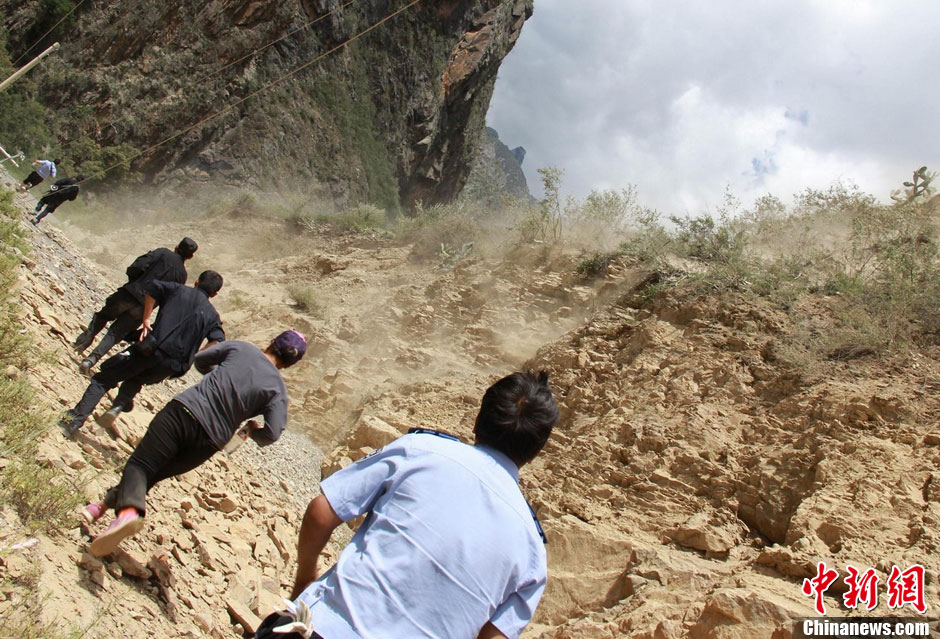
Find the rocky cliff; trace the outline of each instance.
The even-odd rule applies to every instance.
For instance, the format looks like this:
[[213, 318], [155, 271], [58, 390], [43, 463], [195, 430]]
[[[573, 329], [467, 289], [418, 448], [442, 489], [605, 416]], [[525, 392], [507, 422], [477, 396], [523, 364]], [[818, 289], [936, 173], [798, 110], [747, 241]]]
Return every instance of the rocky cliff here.
[[[108, 0], [82, 5], [47, 38], [62, 41], [61, 54], [44, 65], [39, 79], [41, 100], [55, 110], [54, 130], [63, 149], [77, 157], [90, 140], [106, 147], [127, 144], [145, 153], [133, 163], [147, 178], [159, 180], [186, 175], [265, 185], [325, 185], [334, 199], [370, 201], [386, 207], [446, 201], [456, 196], [466, 181], [479, 140], [499, 63], [513, 46], [532, 10], [532, 0], [419, 1], [345, 47], [340, 45], [409, 4], [403, 0], [374, 2], [241, 0], [145, 3], [129, 8], [127, 3]], [[67, 2], [24, 3], [0, 0], [13, 59], [23, 53], [50, 18], [72, 6]], [[156, 148], [150, 148], [182, 130], [186, 133]]]
[[498, 205], [501, 198], [507, 196], [518, 199], [527, 200], [531, 198], [526, 179], [521, 167], [522, 161], [525, 155], [525, 150], [522, 146], [511, 149], [499, 138], [498, 131], [486, 126], [482, 140], [469, 177], [461, 196], [465, 198], [488, 204]]

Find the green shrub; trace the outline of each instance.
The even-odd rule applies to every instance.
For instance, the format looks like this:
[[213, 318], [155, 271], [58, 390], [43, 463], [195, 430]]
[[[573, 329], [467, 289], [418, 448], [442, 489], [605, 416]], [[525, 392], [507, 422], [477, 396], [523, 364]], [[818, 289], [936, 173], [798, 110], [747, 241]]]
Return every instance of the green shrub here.
[[716, 221], [711, 215], [705, 214], [695, 218], [679, 218], [674, 216], [669, 219], [677, 226], [676, 245], [686, 256], [706, 261], [730, 262], [740, 257], [745, 250], [746, 242], [744, 234], [735, 229], [728, 218], [720, 218]]
[[621, 190], [592, 190], [582, 202], [572, 197], [567, 199], [565, 209], [565, 217], [573, 224], [578, 224], [590, 226], [603, 233], [611, 234], [621, 234], [629, 222], [632, 213], [638, 207], [636, 189], [633, 185]]
[[73, 10], [73, 3], [69, 0], [40, 0], [36, 3], [38, 6], [37, 19], [24, 34], [23, 40], [29, 47], [35, 44], [19, 61], [19, 65], [25, 64], [28, 60], [42, 52], [47, 47], [51, 45], [56, 39], [61, 34], [70, 26], [73, 20], [72, 15], [58, 22]]
[[522, 243], [553, 243], [561, 240], [563, 229], [562, 208], [560, 198], [560, 191], [562, 170], [554, 167], [542, 167], [537, 170], [542, 178], [544, 194], [536, 207], [529, 206], [523, 218], [518, 225], [518, 230]]
[[584, 278], [592, 278], [606, 273], [608, 266], [615, 260], [624, 254], [618, 251], [605, 253], [597, 252], [593, 253], [588, 257], [581, 261], [576, 268], [576, 272]]
[[370, 204], [360, 203], [349, 209], [333, 214], [323, 214], [312, 217], [316, 223], [328, 225], [331, 229], [341, 232], [351, 231], [360, 232], [372, 230], [384, 229], [387, 223], [386, 211]]
[[[23, 150], [27, 157], [27, 161], [42, 153], [43, 149], [53, 144], [53, 136], [47, 123], [51, 117], [50, 112], [36, 100], [37, 85], [30, 74], [26, 74], [0, 94], [0, 143], [11, 155]], [[7, 34], [5, 30], [0, 29], [0, 77], [5, 78], [15, 70], [7, 51]], [[17, 172], [17, 177], [25, 177], [28, 169]], [[4, 163], [8, 168], [15, 169], [8, 163]]]
[[638, 206], [631, 212], [630, 227], [625, 241], [621, 243], [618, 250], [623, 254], [637, 258], [641, 261], [658, 267], [664, 263], [666, 250], [673, 241], [673, 237], [660, 222], [660, 213], [656, 210]]
[[110, 146], [102, 146], [89, 136], [81, 136], [66, 144], [63, 150], [64, 163], [69, 167], [68, 173], [72, 175], [82, 175], [89, 183], [112, 182], [120, 180], [131, 180], [136, 181], [140, 179], [140, 175], [132, 170], [131, 161], [138, 151], [133, 145], [126, 143]]

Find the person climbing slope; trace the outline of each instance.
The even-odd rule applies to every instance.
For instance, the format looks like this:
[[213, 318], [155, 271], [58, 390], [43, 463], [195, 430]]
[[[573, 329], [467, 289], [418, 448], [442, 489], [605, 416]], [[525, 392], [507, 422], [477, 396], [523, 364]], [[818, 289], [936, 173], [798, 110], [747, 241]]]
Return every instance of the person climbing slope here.
[[39, 200], [35, 208], [36, 216], [31, 219], [31, 223], [35, 225], [39, 224], [43, 218], [52, 213], [62, 204], [67, 201], [73, 201], [78, 197], [80, 190], [79, 183], [85, 179], [82, 175], [70, 178], [64, 178], [57, 181], [50, 188]]
[[48, 178], [55, 178], [57, 174], [57, 165], [61, 163], [61, 159], [57, 158], [53, 161], [37, 159], [32, 162], [34, 169], [16, 188], [17, 191], [26, 191], [39, 184]]
[[239, 435], [239, 425], [250, 418], [263, 414], [263, 423], [248, 420], [246, 433], [260, 446], [266, 446], [278, 440], [287, 425], [288, 395], [280, 371], [296, 364], [306, 353], [306, 339], [298, 331], [288, 330], [275, 337], [264, 351], [247, 342], [227, 341], [201, 351], [195, 356], [195, 367], [206, 376], [196, 385], [177, 395], [152, 420], [145, 435], [126, 464], [119, 484], [108, 491], [101, 502], [89, 504], [83, 511], [83, 518], [90, 524], [96, 522], [110, 507], [117, 515], [106, 531], [91, 541], [90, 552], [96, 556], [104, 556], [116, 549], [122, 540], [142, 530], [146, 509], [146, 494], [156, 484], [164, 479], [190, 471], [205, 462]]
[[[79, 430], [102, 397], [111, 389], [120, 384], [120, 388], [112, 407], [98, 418], [98, 423], [111, 430], [119, 413], [132, 410], [134, 398], [144, 384], [155, 384], [172, 377], [180, 377], [188, 371], [203, 340], [208, 340], [207, 347], [225, 339], [218, 313], [209, 300], [223, 287], [223, 277], [215, 271], [203, 271], [191, 288], [174, 282], [154, 281], [147, 284], [140, 341], [104, 362], [100, 371], [91, 378], [89, 385], [79, 403], [68, 412], [61, 423], [70, 438]], [[156, 321], [151, 327], [150, 319], [153, 309], [158, 302], [161, 308]]]
[[85, 330], [75, 339], [72, 346], [77, 352], [82, 353], [91, 345], [99, 332], [110, 322], [109, 328], [102, 340], [80, 364], [79, 370], [87, 376], [95, 365], [114, 345], [129, 333], [139, 328], [144, 311], [145, 289], [149, 283], [156, 280], [185, 284], [188, 276], [184, 263], [194, 256], [198, 248], [197, 242], [185, 236], [172, 251], [166, 248], [158, 248], [136, 258], [126, 270], [128, 281], [107, 298], [103, 307], [94, 314]]
[[[321, 482], [322, 494], [309, 503], [300, 529], [296, 578], [287, 612], [270, 615], [258, 629], [257, 639], [312, 637], [347, 639], [478, 637], [487, 639], [517, 637], [532, 618], [548, 579], [542, 530], [519, 489], [519, 469], [539, 455], [560, 415], [544, 374], [515, 373], [497, 381], [484, 394], [474, 427], [475, 443], [472, 447], [447, 434], [418, 428]], [[316, 561], [337, 526], [362, 515], [367, 516], [333, 568], [318, 578]]]

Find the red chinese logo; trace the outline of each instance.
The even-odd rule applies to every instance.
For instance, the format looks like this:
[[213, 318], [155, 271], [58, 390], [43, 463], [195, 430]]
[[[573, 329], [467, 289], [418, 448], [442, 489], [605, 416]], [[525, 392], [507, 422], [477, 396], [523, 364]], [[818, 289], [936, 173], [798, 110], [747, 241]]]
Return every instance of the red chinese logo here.
[[[887, 602], [889, 608], [898, 609], [908, 604], [920, 614], [926, 614], [925, 591], [925, 570], [922, 565], [916, 564], [903, 570], [893, 565], [887, 581]], [[878, 586], [880, 579], [872, 567], [863, 572], [851, 565], [846, 565], [847, 576], [843, 580], [848, 587], [847, 591], [843, 594], [843, 602], [846, 608], [855, 609], [863, 603], [869, 612], [878, 606]], [[816, 577], [803, 579], [802, 590], [803, 595], [814, 597], [814, 608], [819, 615], [825, 615], [826, 611], [823, 596], [838, 578], [839, 574], [836, 570], [827, 568], [825, 562], [818, 562]]]
[[875, 608], [878, 602], [878, 592], [877, 587], [879, 579], [872, 567], [861, 574], [853, 565], [846, 565], [846, 569], [849, 574], [843, 579], [849, 588], [847, 592], [843, 594], [843, 600], [846, 608], [856, 609], [859, 603], [863, 603], [869, 611]]
[[825, 616], [826, 612], [822, 594], [835, 582], [838, 577], [838, 571], [826, 568], [825, 562], [819, 562], [817, 569], [817, 576], [811, 579], [805, 578], [803, 582], [802, 589], [803, 594], [807, 596], [815, 596], [815, 609], [818, 614]]
[[924, 567], [918, 564], [910, 567], [902, 572], [897, 566], [893, 566], [887, 581], [888, 591], [888, 608], [900, 608], [907, 604], [911, 604], [918, 613], [924, 614], [926, 610], [924, 593], [925, 575]]

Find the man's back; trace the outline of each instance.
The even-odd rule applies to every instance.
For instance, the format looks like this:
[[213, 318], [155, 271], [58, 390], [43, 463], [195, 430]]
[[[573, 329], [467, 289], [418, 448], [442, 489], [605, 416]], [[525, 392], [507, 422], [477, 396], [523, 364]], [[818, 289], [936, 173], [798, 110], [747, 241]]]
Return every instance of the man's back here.
[[56, 165], [52, 161], [44, 160], [40, 160], [34, 164], [35, 168], [37, 174], [44, 178], [56, 177], [57, 171]]
[[178, 374], [184, 373], [192, 365], [193, 359], [203, 339], [220, 342], [225, 338], [218, 313], [209, 300], [209, 295], [199, 287], [187, 287], [177, 283], [156, 280], [150, 283], [146, 290], [161, 307], [153, 327], [152, 340], [155, 347], [165, 359], [178, 365]]
[[156, 280], [186, 284], [187, 272], [182, 257], [177, 253], [166, 248], [158, 248], [138, 257], [127, 269], [126, 273], [129, 280], [122, 288], [134, 297], [142, 304], [144, 300], [145, 288], [151, 282]]
[[278, 439], [286, 427], [288, 402], [286, 387], [278, 370], [255, 345], [241, 341], [227, 341], [199, 352], [195, 358], [196, 368], [206, 375], [200, 383], [177, 395], [175, 399], [185, 405], [204, 428], [212, 441], [221, 449], [229, 441], [238, 425], [245, 420], [260, 414], [264, 415], [264, 427], [251, 432], [251, 436], [261, 447], [270, 444]]
[[329, 639], [396, 637], [474, 637], [488, 621], [510, 637], [517, 636], [533, 614], [546, 582], [546, 555], [536, 524], [518, 486], [518, 468], [508, 457], [489, 447], [468, 445], [429, 434], [408, 434], [370, 457], [336, 473], [321, 484], [322, 491], [339, 518], [346, 521], [366, 512], [371, 512], [333, 569], [308, 588], [301, 597], [312, 607], [315, 631]]

